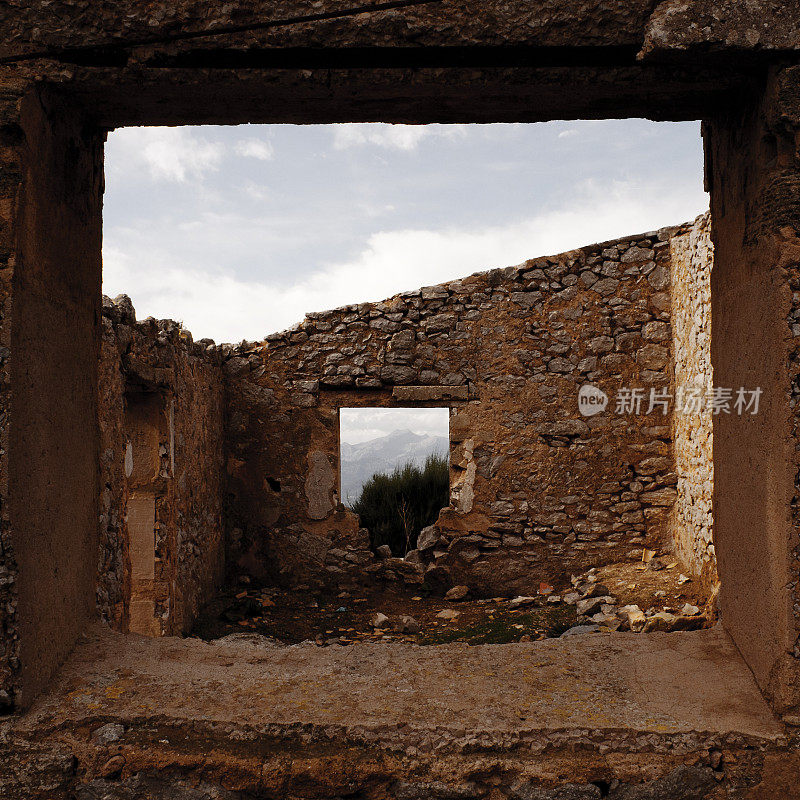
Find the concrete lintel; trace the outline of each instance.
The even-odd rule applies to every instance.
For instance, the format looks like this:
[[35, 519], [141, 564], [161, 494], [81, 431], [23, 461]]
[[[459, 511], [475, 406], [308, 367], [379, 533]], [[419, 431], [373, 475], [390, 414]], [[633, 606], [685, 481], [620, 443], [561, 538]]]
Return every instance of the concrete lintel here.
[[418, 402], [448, 400], [467, 400], [469, 393], [467, 385], [458, 385], [456, 386], [397, 386], [393, 388], [392, 395], [394, 399], [402, 401], [409, 401]]
[[154, 387], [172, 387], [174, 376], [172, 370], [166, 368], [154, 367], [137, 360], [129, 359], [126, 364], [127, 377], [137, 379], [142, 382], [145, 386]]

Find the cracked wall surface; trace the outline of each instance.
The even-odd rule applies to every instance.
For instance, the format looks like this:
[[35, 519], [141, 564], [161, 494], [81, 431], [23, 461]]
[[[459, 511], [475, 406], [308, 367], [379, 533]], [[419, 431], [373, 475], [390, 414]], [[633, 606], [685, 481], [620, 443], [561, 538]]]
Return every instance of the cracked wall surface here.
[[[398, 46], [412, 42], [417, 46], [511, 45], [516, 43], [543, 46], [640, 45], [653, 0], [549, 0], [500, 2], [480, 0], [454, 0], [446, 4], [433, 3], [293, 26], [225, 35], [220, 41], [229, 46], [295, 46], [337, 48]], [[194, 0], [142, 4], [139, 0], [128, 0], [107, 9], [88, 2], [23, 2], [16, 0], [0, 28], [4, 51], [12, 55], [44, 48], [85, 47], [123, 38], [150, 38], [188, 29], [199, 29], [250, 23], [314, 13], [330, 13], [369, 4], [328, 0], [316, 3], [312, 8], [299, 0], [264, 3], [257, 0], [238, 0], [218, 7]], [[202, 41], [189, 43], [188, 48], [209, 46]]]

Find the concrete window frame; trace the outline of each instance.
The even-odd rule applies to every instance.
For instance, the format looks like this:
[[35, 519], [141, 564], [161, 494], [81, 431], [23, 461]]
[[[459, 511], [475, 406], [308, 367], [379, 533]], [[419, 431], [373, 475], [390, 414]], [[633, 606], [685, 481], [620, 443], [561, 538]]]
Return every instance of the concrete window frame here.
[[[533, 58], [553, 54], [534, 48], [521, 66], [515, 48], [500, 46], [455, 63], [450, 54], [425, 46], [398, 66], [378, 50], [344, 51], [330, 43], [302, 64], [302, 53], [274, 51], [268, 67], [253, 63], [238, 67], [200, 49], [181, 62], [180, 52], [129, 64], [44, 62], [4, 75], [3, 155], [6, 167], [4, 207], [9, 229], [12, 308], [2, 333], [10, 348], [10, 392], [3, 470], [7, 516], [3, 524], [12, 546], [18, 635], [10, 647], [18, 706], [25, 707], [43, 689], [92, 616], [98, 499], [97, 354], [99, 339], [103, 170], [103, 143], [107, 130], [126, 125], [280, 122], [303, 123], [375, 121], [412, 123], [509, 121], [639, 116], [672, 120], [703, 119], [716, 255], [712, 289], [714, 370], [718, 385], [761, 385], [766, 399], [760, 418], [748, 427], [734, 418], [714, 420], [714, 508], [724, 624], [776, 711], [800, 706], [800, 590], [798, 578], [798, 419], [792, 391], [798, 372], [790, 324], [800, 225], [796, 201], [800, 168], [792, 156], [800, 123], [800, 68], [779, 65], [751, 72], [704, 64], [630, 60], [614, 49], [555, 64]], [[62, 559], [54, 573], [52, 552]]]

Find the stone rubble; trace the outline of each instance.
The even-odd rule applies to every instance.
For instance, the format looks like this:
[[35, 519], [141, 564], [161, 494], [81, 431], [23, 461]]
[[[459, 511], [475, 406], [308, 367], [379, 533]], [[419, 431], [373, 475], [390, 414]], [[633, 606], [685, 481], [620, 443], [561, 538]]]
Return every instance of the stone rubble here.
[[[679, 612], [667, 607], [659, 611], [650, 608], [645, 612], [638, 605], [632, 604], [619, 607], [617, 598], [611, 593], [606, 586], [597, 580], [596, 569], [592, 568], [581, 576], [571, 576], [571, 582], [576, 591], [566, 594], [563, 599], [566, 604], [575, 606], [578, 614], [578, 620], [581, 627], [594, 623], [600, 629], [650, 633], [654, 631], [681, 631], [694, 630], [704, 627], [708, 621], [698, 606], [686, 603]], [[657, 558], [654, 556], [649, 563]]]

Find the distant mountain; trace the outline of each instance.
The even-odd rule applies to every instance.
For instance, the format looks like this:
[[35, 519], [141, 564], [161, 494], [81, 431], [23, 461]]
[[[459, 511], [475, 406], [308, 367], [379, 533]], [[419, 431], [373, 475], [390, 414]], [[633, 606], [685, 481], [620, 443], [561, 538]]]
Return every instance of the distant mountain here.
[[342, 442], [341, 447], [341, 492], [342, 501], [346, 506], [358, 499], [363, 485], [375, 472], [391, 472], [397, 467], [413, 462], [421, 466], [429, 455], [436, 454], [447, 456], [449, 449], [449, 440], [447, 436], [439, 436], [416, 434], [407, 429], [400, 429], [382, 437], [358, 444], [352, 445]]

